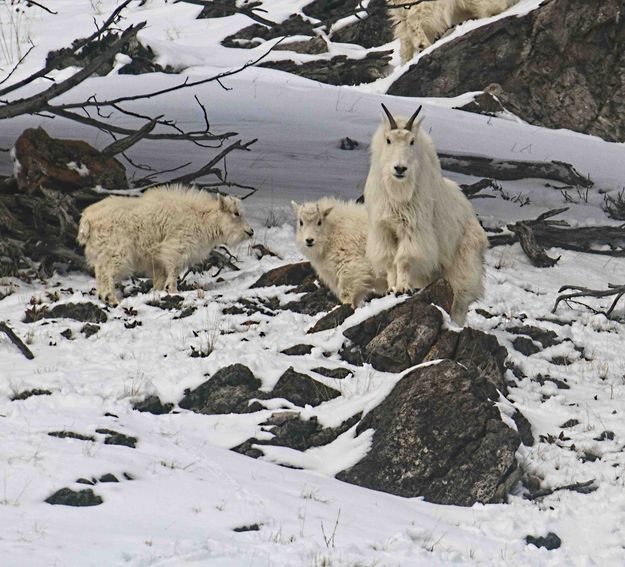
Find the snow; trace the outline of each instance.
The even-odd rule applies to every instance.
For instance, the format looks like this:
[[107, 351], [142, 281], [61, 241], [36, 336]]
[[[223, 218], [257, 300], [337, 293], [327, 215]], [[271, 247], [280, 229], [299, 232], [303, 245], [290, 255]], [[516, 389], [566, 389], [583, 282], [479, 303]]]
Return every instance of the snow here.
[[[336, 481], [332, 475], [361, 459], [368, 449], [372, 432], [347, 431], [330, 444], [303, 452], [262, 445], [264, 457], [254, 460], [228, 450], [250, 438], [268, 439], [263, 423], [279, 406], [245, 415], [201, 415], [186, 411], [158, 416], [132, 410], [132, 403], [153, 394], [172, 404], [224, 366], [237, 362], [247, 365], [269, 391], [288, 367], [307, 373], [319, 366], [342, 366], [354, 373], [341, 381], [314, 375], [343, 394], [315, 408], [294, 408], [326, 427], [335, 427], [357, 413], [370, 411], [386, 397], [401, 376], [347, 364], [337, 357], [343, 330], [403, 300], [387, 296], [363, 306], [337, 329], [306, 335], [317, 318], [285, 311], [275, 316], [223, 315], [222, 309], [242, 297], [278, 297], [282, 303], [294, 298], [285, 288], [247, 289], [260, 274], [283, 263], [301, 259], [295, 246], [289, 202], [325, 195], [360, 196], [367, 171], [367, 144], [381, 117], [381, 100], [394, 112], [408, 114], [423, 103], [425, 123], [440, 150], [501, 158], [567, 161], [595, 182], [586, 202], [581, 198], [562, 216], [576, 226], [607, 223], [598, 189], [617, 191], [625, 177], [624, 146], [568, 131], [548, 130], [512, 120], [452, 111], [459, 99], [410, 99], [383, 95], [390, 80], [406, 69], [397, 67], [389, 78], [357, 87], [332, 87], [270, 69], [251, 68], [224, 81], [228, 91], [213, 82], [127, 108], [174, 117], [186, 127], [202, 123], [202, 110], [190, 102], [194, 93], [206, 106], [213, 131], [236, 131], [243, 140], [260, 138], [251, 151], [228, 156], [228, 174], [233, 180], [260, 188], [244, 205], [260, 241], [282, 257], [258, 260], [246, 243], [235, 250], [242, 271], [222, 273], [223, 282], [204, 272], [188, 278], [198, 289], [180, 293], [196, 310], [188, 319], [173, 319], [175, 313], [147, 305], [155, 292], [125, 298], [95, 335], [85, 339], [80, 323], [67, 319], [22, 322], [25, 310], [36, 304], [93, 301], [94, 279], [82, 274], [54, 275], [48, 282], [1, 281], [0, 292], [15, 291], [0, 301], [0, 315], [29, 345], [36, 359], [28, 361], [0, 334], [0, 551], [3, 567], [64, 565], [75, 566], [316, 566], [397, 565], [622, 566], [625, 541], [624, 441], [625, 437], [625, 326], [579, 306], [560, 305], [555, 316], [549, 315], [561, 284], [598, 288], [625, 280], [623, 259], [552, 249], [561, 259], [553, 269], [533, 268], [518, 246], [493, 248], [487, 255], [486, 297], [470, 311], [468, 325], [494, 333], [509, 350], [511, 360], [528, 378], [518, 379], [497, 405], [508, 424], [514, 406], [530, 420], [536, 444], [518, 449], [522, 469], [551, 488], [594, 479], [598, 489], [586, 495], [564, 490], [534, 502], [523, 498], [520, 485], [506, 504], [462, 508], [397, 497]], [[220, 40], [252, 22], [243, 15], [196, 21], [200, 6], [150, 0], [133, 4], [125, 23], [150, 22], [138, 37], [154, 48], [161, 63], [184, 68], [193, 81], [243, 64], [265, 52], [272, 41], [251, 50], [222, 48]], [[115, 7], [116, 1], [83, 2], [56, 0], [57, 17], [30, 6], [19, 24], [36, 45], [11, 80], [18, 80], [40, 65], [48, 51], [69, 44], [76, 29], [85, 35]], [[563, 195], [540, 179], [500, 183], [508, 194], [529, 196], [528, 206], [498, 198], [472, 201], [486, 226], [498, 226], [563, 205]], [[143, 92], [181, 83], [181, 76], [154, 74], [136, 77], [112, 75], [88, 80], [65, 100]], [[54, 136], [83, 138], [101, 149], [111, 141], [100, 134], [40, 116], [3, 122], [0, 146], [9, 148], [25, 126], [43, 126]], [[189, 161], [193, 169], [208, 160], [206, 148], [149, 142], [130, 151], [135, 162], [156, 162], [164, 169]], [[568, 341], [527, 358], [515, 350], [505, 326], [522, 323], [553, 330]], [[42, 501], [61, 487], [86, 488], [75, 480], [96, 478], [112, 472], [120, 483], [98, 483], [92, 488], [105, 502], [94, 508], [51, 506]], [[265, 0], [266, 17], [280, 22], [309, 1]], [[551, 551], [524, 544], [525, 535], [544, 535], [551, 530], [562, 538], [562, 548]], [[138, 437], [137, 449], [104, 444], [101, 427]], [[279, 352], [299, 342], [313, 345], [311, 356], [293, 357]], [[539, 6], [537, 0], [523, 0], [503, 15], [519, 15]], [[65, 430], [95, 437], [93, 441], [50, 437], [49, 432]], [[12, 396], [35, 387], [52, 393], [12, 402]], [[338, 141], [346, 136], [361, 142], [358, 151], [340, 151]], [[437, 45], [486, 22], [465, 22]], [[566, 382], [570, 389], [559, 389], [547, 378], [542, 385], [531, 378], [539, 374]], [[191, 347], [205, 350], [211, 343], [214, 350], [207, 358], [190, 358]], [[539, 435], [557, 437], [562, 430], [569, 441], [539, 442]], [[0, 153], [0, 171], [12, 172], [10, 157]], [[571, 362], [564, 367], [551, 363], [553, 357], [565, 355]], [[363, 49], [342, 45], [335, 52], [363, 53]], [[579, 459], [583, 451], [602, 457], [594, 461]], [[238, 533], [232, 529], [255, 524], [260, 529]], [[459, 183], [476, 181], [467, 175], [452, 175]], [[613, 431], [614, 439], [596, 440], [603, 431]], [[275, 52], [269, 58], [296, 57], [290, 52]], [[495, 315], [486, 319], [474, 309], [481, 307]], [[116, 117], [120, 125], [132, 124], [128, 117]], [[69, 327], [73, 339], [59, 335]], [[7, 72], [15, 62], [0, 62]], [[580, 424], [561, 428], [570, 419]], [[124, 327], [138, 319], [142, 326]]]

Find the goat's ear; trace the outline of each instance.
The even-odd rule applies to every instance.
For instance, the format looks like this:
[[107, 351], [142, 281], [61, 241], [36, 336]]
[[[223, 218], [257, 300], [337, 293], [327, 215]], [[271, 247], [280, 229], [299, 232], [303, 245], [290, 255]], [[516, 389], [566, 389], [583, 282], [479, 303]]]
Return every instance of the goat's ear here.
[[300, 206], [296, 201], [292, 200], [291, 202], [291, 206], [296, 216], [298, 215]]
[[223, 195], [219, 194], [218, 197], [219, 208], [223, 211], [227, 209], [227, 205], [225, 197]]
[[334, 207], [333, 205], [325, 205], [320, 211], [324, 219], [327, 217]]

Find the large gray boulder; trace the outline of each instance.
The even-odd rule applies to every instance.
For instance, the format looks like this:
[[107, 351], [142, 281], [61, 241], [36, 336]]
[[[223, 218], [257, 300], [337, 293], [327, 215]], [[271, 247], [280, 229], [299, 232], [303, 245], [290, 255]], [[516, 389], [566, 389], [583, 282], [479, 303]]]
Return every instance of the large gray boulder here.
[[520, 444], [519, 434], [502, 422], [498, 410], [479, 386], [480, 378], [456, 362], [445, 360], [438, 363], [417, 368], [401, 379], [386, 399], [376, 408], [367, 414], [357, 427], [358, 434], [374, 428], [373, 444], [369, 452], [360, 462], [337, 475], [338, 479], [354, 484], [406, 497], [422, 496], [429, 502], [469, 506], [477, 502], [504, 502], [510, 488], [518, 479], [515, 453]]

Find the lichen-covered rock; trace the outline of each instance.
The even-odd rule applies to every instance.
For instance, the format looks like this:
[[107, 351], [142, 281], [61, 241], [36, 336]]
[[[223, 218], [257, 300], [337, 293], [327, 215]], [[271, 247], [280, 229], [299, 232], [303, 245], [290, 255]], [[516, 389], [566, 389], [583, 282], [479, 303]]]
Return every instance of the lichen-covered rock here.
[[241, 364], [233, 364], [219, 370], [208, 380], [192, 391], [185, 391], [185, 395], [178, 404], [181, 408], [204, 414], [248, 413], [249, 409], [249, 403], [252, 398], [262, 397], [258, 389], [261, 385], [261, 381], [255, 377], [249, 368]]
[[429, 502], [469, 506], [477, 502], [503, 502], [512, 484], [518, 480], [515, 453], [521, 443], [518, 434], [502, 422], [497, 408], [475, 386], [475, 375], [454, 361], [445, 360], [438, 363], [419, 367], [402, 378], [384, 401], [366, 415], [357, 428], [358, 435], [369, 429], [374, 429], [372, 445], [369, 452], [360, 462], [337, 475], [340, 480], [406, 497], [422, 496]]

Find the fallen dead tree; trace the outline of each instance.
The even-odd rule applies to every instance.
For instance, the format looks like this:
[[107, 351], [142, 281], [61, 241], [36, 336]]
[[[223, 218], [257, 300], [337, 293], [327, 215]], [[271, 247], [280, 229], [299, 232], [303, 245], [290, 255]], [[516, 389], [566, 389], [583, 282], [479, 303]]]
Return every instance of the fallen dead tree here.
[[507, 181], [512, 180], [520, 180], [530, 178], [548, 179], [566, 184], [567, 188], [579, 186], [584, 188], [593, 186], [593, 182], [587, 177], [581, 174], [570, 164], [559, 161], [544, 162], [507, 160], [498, 159], [481, 156], [439, 153], [442, 170], [469, 175]]
[[540, 267], [554, 266], [558, 259], [548, 257], [544, 249], [554, 247], [581, 252], [618, 257], [625, 257], [625, 225], [613, 226], [572, 227], [564, 220], [550, 220], [555, 216], [568, 210], [568, 207], [545, 212], [535, 219], [516, 222], [507, 226], [510, 233], [489, 235], [490, 247], [513, 244], [519, 242], [534, 265]]
[[[559, 304], [563, 301], [568, 304], [575, 303], [583, 306], [591, 310], [596, 314], [601, 314], [609, 318], [620, 300], [625, 294], [625, 285], [608, 284], [608, 290], [595, 290], [580, 286], [566, 285], [560, 288], [558, 293], [560, 294], [557, 298], [551, 313], [555, 313]], [[587, 297], [601, 298], [615, 296], [608, 309], [604, 311], [592, 307], [578, 300], [578, 298]], [[566, 291], [572, 291], [572, 293], [562, 293]]]

